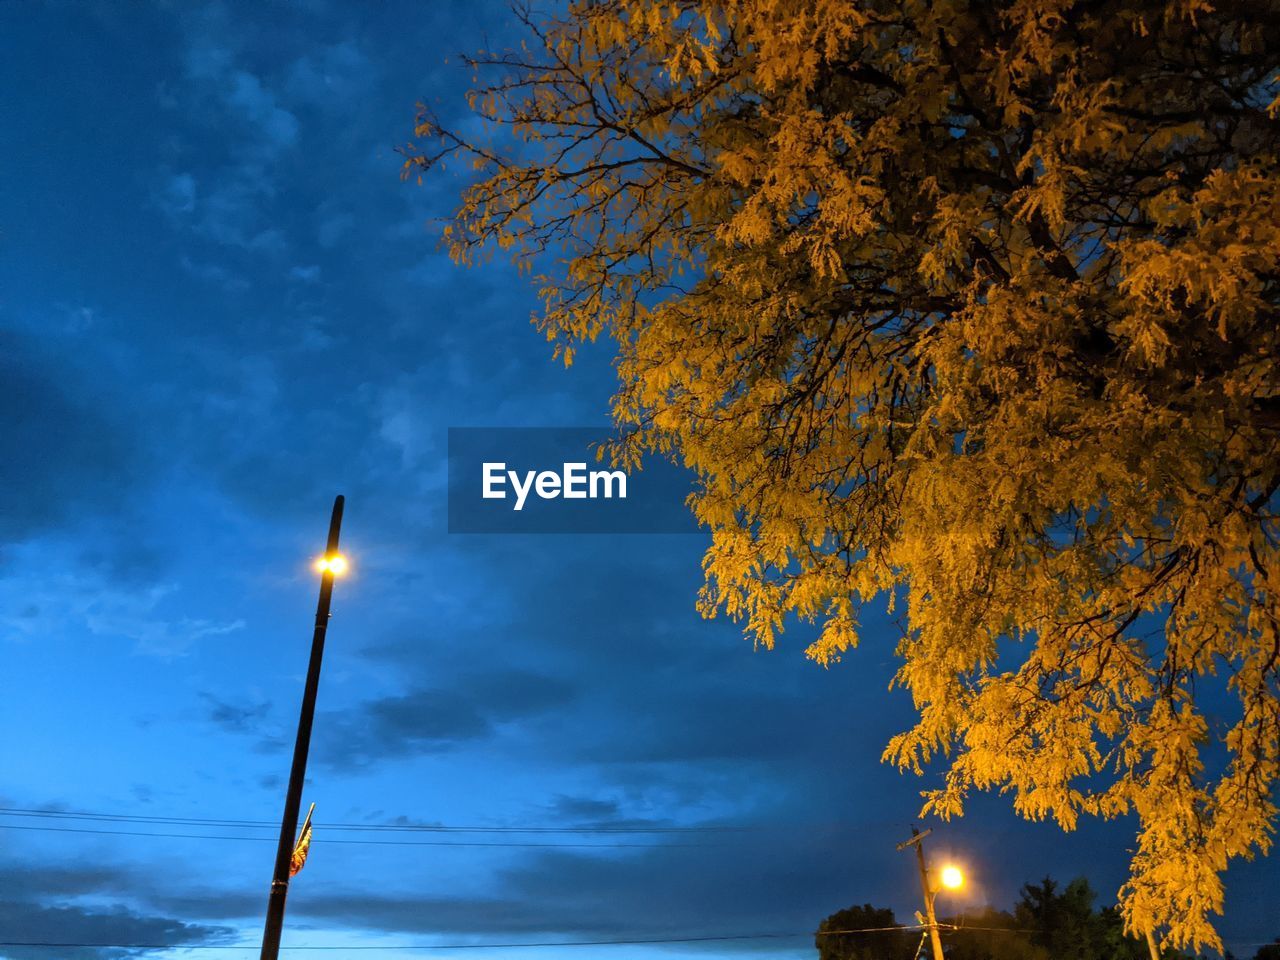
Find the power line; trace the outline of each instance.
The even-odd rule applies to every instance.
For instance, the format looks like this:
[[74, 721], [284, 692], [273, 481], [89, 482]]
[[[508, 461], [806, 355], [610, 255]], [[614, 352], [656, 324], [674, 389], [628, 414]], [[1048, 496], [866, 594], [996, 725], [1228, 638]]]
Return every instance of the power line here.
[[[435, 824], [363, 823], [328, 823], [316, 822], [315, 828], [362, 831], [468, 833], [648, 834], [685, 833], [729, 833], [768, 829], [780, 829], [781, 825], [613, 826], [604, 825], [565, 827], [539, 825], [531, 826], [470, 826]], [[275, 828], [279, 825], [270, 821], [224, 818], [199, 818], [23, 808], [0, 808], [0, 816], [37, 818], [230, 827]]]
[[[563, 947], [664, 944], [806, 938], [814, 936], [914, 931], [917, 927], [893, 926], [889, 927], [795, 933], [771, 933], [740, 935], [712, 935], [677, 937], [594, 940], [531, 941], [495, 943], [353, 945], [298, 945], [282, 946], [282, 950], [316, 951], [327, 950], [430, 950], [509, 949]], [[33, 941], [0, 942], [0, 947], [34, 947], [57, 948], [227, 950], [257, 949], [257, 943], [200, 945], [192, 944], [114, 943], [88, 943]]]
[[[922, 930], [919, 925], [849, 930], [823, 931], [799, 933], [772, 933], [745, 935], [722, 935], [634, 939], [437, 944], [421, 943], [377, 945], [337, 945], [303, 944], [281, 946], [282, 951], [323, 951], [336, 950], [359, 951], [527, 949], [562, 947], [675, 944], [688, 943], [771, 940], [807, 938], [813, 936], [867, 934], [885, 932], [913, 933]], [[54, 942], [50, 941], [3, 941], [0, 946], [6, 948], [16, 947], [62, 949], [79, 948], [83, 949], [186, 950], [258, 950], [259, 943], [199, 945], [191, 944]], [[1012, 933], [1025, 933], [1029, 931], [1011, 928], [983, 927], [951, 928]], [[1230, 941], [1237, 947], [1267, 946], [1275, 941]]]
[[[321, 843], [372, 845], [458, 847], [551, 848], [633, 848], [648, 849], [689, 848], [708, 848], [718, 844], [594, 842], [476, 841], [386, 839], [366, 839], [323, 837]], [[193, 839], [231, 841], [262, 841], [275, 842], [275, 838], [268, 836], [252, 836], [96, 829], [92, 828], [0, 823], [0, 830], [15, 830], [119, 836]]]

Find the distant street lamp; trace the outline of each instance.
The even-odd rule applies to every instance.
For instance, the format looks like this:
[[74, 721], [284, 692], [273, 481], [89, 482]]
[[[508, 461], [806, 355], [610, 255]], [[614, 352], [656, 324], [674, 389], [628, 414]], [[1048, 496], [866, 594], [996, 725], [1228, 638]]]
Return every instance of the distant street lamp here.
[[961, 870], [957, 867], [953, 865], [947, 865], [941, 872], [941, 882], [943, 887], [949, 890], [958, 890], [962, 888], [964, 884], [964, 876]]
[[340, 495], [335, 498], [325, 553], [314, 565], [321, 577], [312, 644], [297, 733], [266, 917], [260, 960], [277, 960], [278, 956], [302, 793], [304, 782], [324, 645], [335, 578], [348, 570], [347, 559], [338, 552], [339, 536], [344, 506], [344, 497]]
[[934, 901], [940, 889], [957, 890], [963, 887], [965, 880], [963, 872], [957, 866], [947, 865], [940, 872], [940, 886], [935, 887], [930, 883], [929, 874], [923, 850], [923, 839], [931, 833], [929, 829], [922, 833], [912, 827], [912, 838], [897, 845], [899, 852], [913, 845], [916, 850], [925, 907], [925, 925], [930, 939], [933, 960], [944, 960], [942, 948], [934, 906]]

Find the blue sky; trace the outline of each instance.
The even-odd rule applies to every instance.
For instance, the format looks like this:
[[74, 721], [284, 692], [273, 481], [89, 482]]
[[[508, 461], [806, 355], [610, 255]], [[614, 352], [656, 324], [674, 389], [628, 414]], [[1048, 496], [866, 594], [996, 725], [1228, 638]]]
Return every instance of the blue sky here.
[[[463, 124], [467, 72], [445, 59], [510, 38], [511, 15], [501, 2], [349, 4], [316, 0], [291, 4], [7, 4], [0, 7], [0, 566], [0, 806], [145, 817], [277, 821], [310, 635], [316, 580], [311, 570], [335, 492], [348, 496], [344, 541], [355, 569], [337, 590], [305, 799], [318, 803], [312, 860], [292, 885], [284, 946], [388, 945], [360, 956], [535, 956], [814, 955], [809, 938], [657, 946], [404, 952], [391, 945], [674, 938], [811, 931], [825, 915], [856, 902], [890, 906], [905, 920], [917, 906], [914, 864], [893, 845], [908, 835], [924, 783], [878, 764], [882, 743], [911, 720], [907, 696], [888, 692], [896, 627], [871, 614], [865, 647], [828, 672], [804, 660], [805, 631], [793, 629], [774, 652], [754, 651], [735, 625], [695, 615], [702, 536], [459, 536], [446, 533], [445, 442], [448, 427], [603, 424], [612, 376], [606, 352], [591, 348], [566, 372], [529, 324], [532, 291], [501, 261], [464, 272], [440, 251], [432, 219], [447, 214], [459, 180], [402, 184], [396, 147], [409, 139], [418, 99]], [[0, 815], [0, 942], [253, 944], [260, 934], [274, 847], [270, 828], [36, 818]], [[1087, 825], [1074, 835], [1017, 821], [999, 798], [979, 798], [965, 819], [938, 829], [932, 853], [964, 862], [974, 882], [950, 906], [1009, 905], [1024, 881], [1085, 874], [1108, 900], [1121, 882], [1133, 824]], [[1224, 934], [1239, 946], [1275, 937], [1280, 873], [1273, 859], [1233, 869]], [[250, 948], [134, 951], [0, 947], [4, 958], [256, 957]], [[392, 823], [484, 827], [488, 832], [365, 832], [326, 826]]]

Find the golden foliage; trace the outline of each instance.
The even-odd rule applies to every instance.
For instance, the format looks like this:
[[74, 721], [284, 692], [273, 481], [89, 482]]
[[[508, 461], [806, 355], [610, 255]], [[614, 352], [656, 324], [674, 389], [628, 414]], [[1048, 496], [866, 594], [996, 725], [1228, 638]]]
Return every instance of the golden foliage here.
[[569, 362], [575, 341], [614, 337], [620, 383], [613, 415], [634, 433], [619, 455], [645, 448], [681, 458], [702, 480], [691, 507], [711, 532], [701, 610], [741, 618], [754, 640], [770, 646], [790, 615], [821, 625], [808, 655], [830, 665], [858, 642], [858, 608], [882, 593], [907, 605], [898, 682], [913, 695], [919, 722], [888, 744], [885, 759], [912, 771], [945, 757], [946, 776], [925, 809], [957, 816], [971, 788], [1008, 791], [1019, 814], [1073, 828], [1080, 815], [1136, 815], [1139, 836], [1121, 906], [1130, 930], [1157, 929], [1169, 945], [1219, 946], [1210, 916], [1221, 911], [1227, 863], [1270, 848], [1280, 767], [1280, 592], [1278, 314], [1280, 219], [1276, 115], [1280, 12], [1273, 1], [1085, 0], [590, 0], [553, 19], [522, 14], [530, 39], [522, 51], [476, 58], [475, 108], [498, 133], [491, 145], [466, 141], [424, 115], [406, 173], [464, 156], [479, 170], [446, 234], [459, 261], [495, 244], [540, 276], [545, 308], [537, 323]]

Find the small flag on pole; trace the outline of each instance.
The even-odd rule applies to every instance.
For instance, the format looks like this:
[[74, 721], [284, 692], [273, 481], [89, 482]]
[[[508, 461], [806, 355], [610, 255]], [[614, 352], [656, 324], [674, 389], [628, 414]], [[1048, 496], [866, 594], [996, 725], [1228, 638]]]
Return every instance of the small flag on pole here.
[[311, 821], [315, 806], [314, 801], [310, 806], [309, 810], [292, 853], [291, 857], [289, 874], [291, 878], [299, 873], [305, 864], [311, 843], [312, 831]]

